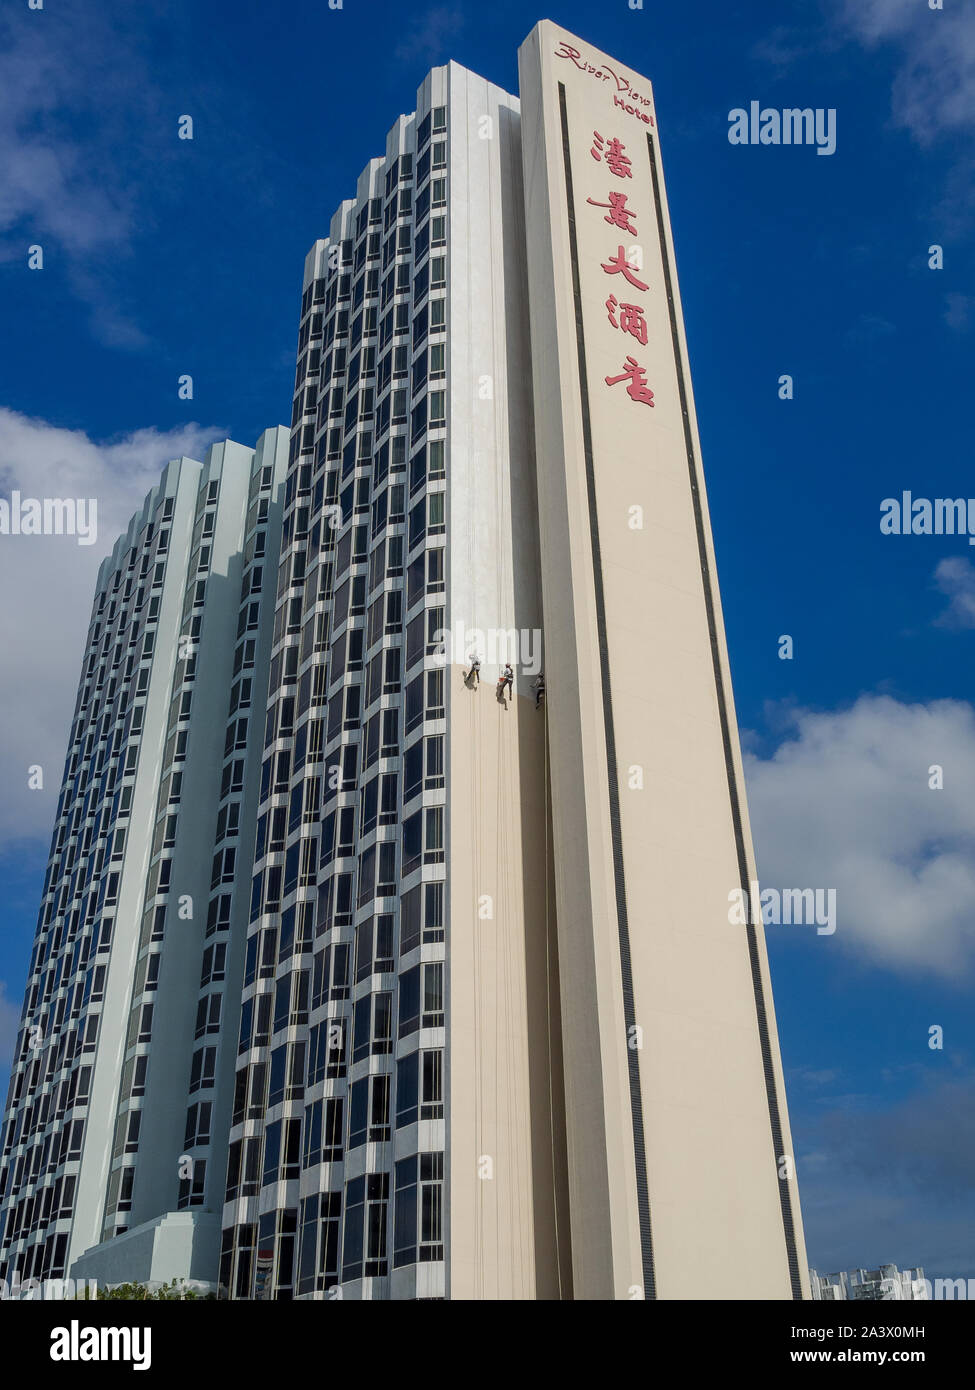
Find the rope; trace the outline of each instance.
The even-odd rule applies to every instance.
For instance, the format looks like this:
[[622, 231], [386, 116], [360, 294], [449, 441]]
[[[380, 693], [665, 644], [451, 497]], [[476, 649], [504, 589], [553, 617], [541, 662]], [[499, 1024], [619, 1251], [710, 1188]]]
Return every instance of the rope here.
[[555, 1241], [556, 1267], [560, 1302], [563, 1296], [559, 1225], [558, 1220], [558, 1195], [556, 1161], [556, 1133], [552, 1057], [550, 892], [549, 875], [549, 812], [550, 804], [548, 770], [547, 702], [544, 695], [542, 701], [544, 754], [544, 776], [543, 791], [545, 806], [544, 861], [546, 973], [546, 997], [548, 1068], [552, 1170], [553, 1212]]

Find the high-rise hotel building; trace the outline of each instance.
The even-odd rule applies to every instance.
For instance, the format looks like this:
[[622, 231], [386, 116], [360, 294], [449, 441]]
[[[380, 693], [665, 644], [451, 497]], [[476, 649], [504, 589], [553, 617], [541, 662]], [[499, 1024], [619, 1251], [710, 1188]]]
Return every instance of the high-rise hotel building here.
[[[729, 922], [729, 895], [756, 879], [652, 94], [646, 80], [545, 20], [520, 49], [520, 100], [453, 63], [433, 69], [305, 263], [290, 441], [269, 431], [250, 464], [228, 442], [202, 467], [175, 463], [101, 574], [3, 1137], [4, 1191], [0, 1270], [126, 1278], [185, 1275], [217, 1281], [235, 1298], [722, 1298], [733, 1266], [741, 1298], [809, 1297], [795, 1171], [761, 926]], [[160, 530], [168, 532], [168, 563], [155, 559]], [[494, 686], [509, 659], [514, 688]]]
[[228, 441], [212, 446], [203, 465], [186, 457], [172, 462], [99, 571], [11, 1080], [0, 1158], [0, 1278], [64, 1277], [93, 1246], [100, 1249], [91, 1274], [117, 1283], [170, 1269], [205, 1281], [211, 1274], [223, 1195], [248, 906], [247, 882], [254, 835], [271, 630], [262, 615], [273, 612], [289, 432], [274, 428], [250, 450]]

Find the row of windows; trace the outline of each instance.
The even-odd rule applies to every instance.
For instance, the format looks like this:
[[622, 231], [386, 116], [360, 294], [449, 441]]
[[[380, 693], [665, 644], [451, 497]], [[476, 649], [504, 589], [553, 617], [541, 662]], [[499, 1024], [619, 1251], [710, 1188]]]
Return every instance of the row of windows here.
[[300, 1217], [294, 1208], [265, 1214], [259, 1224], [247, 1223], [225, 1233], [220, 1269], [220, 1282], [238, 1298], [251, 1298], [268, 1278], [276, 1297], [323, 1292], [343, 1282], [386, 1276], [392, 1269], [444, 1259], [443, 1153], [419, 1153], [396, 1162], [392, 1172], [371, 1173], [345, 1183], [344, 1191], [316, 1193], [300, 1202]]
[[[368, 1143], [387, 1142], [395, 1128], [442, 1116], [442, 1053], [425, 1051], [400, 1058], [392, 1071], [360, 1079], [348, 1070], [396, 1053], [399, 1040], [444, 1024], [444, 962], [401, 963], [422, 941], [443, 941], [443, 882], [420, 884], [400, 897], [401, 879], [422, 864], [443, 864], [444, 807], [427, 805], [401, 820], [400, 800], [442, 791], [445, 738], [436, 730], [401, 751], [407, 708], [411, 731], [444, 714], [443, 670], [409, 672], [441, 647], [443, 608], [408, 611], [445, 587], [443, 551], [427, 542], [445, 527], [445, 494], [420, 491], [446, 473], [444, 440], [427, 441], [427, 430], [446, 425], [446, 345], [428, 337], [447, 325], [444, 297], [446, 257], [430, 253], [447, 239], [445, 217], [426, 218], [432, 201], [446, 203], [446, 179], [429, 182], [430, 170], [446, 166], [446, 144], [426, 136], [418, 159], [417, 234], [413, 236], [412, 156], [402, 156], [386, 168], [386, 198], [364, 202], [333, 274], [306, 287], [299, 341], [284, 541], [279, 576], [252, 897], [233, 1125], [264, 1119], [273, 1106], [301, 1104], [310, 1086], [349, 1086], [346, 1095], [309, 1099], [302, 1117], [275, 1118], [261, 1136], [234, 1139], [228, 1173], [229, 1201]], [[325, 1195], [349, 1271], [386, 1272], [386, 1215], [396, 1178], [387, 1172], [348, 1186], [341, 1239], [338, 1220], [343, 1193]], [[277, 1286], [294, 1289], [296, 1225], [290, 1216], [278, 1231]], [[238, 1231], [235, 1282], [240, 1295], [251, 1296], [253, 1230], [245, 1224]], [[332, 1218], [317, 1213], [305, 1238], [315, 1240]], [[394, 828], [395, 837], [364, 846], [361, 836]], [[353, 998], [357, 984], [371, 979], [388, 985]], [[335, 1004], [342, 1014], [313, 1022], [316, 1010]], [[356, 860], [349, 871], [321, 873], [347, 858]], [[431, 1232], [425, 1259], [443, 1257]], [[289, 1041], [274, 1042], [283, 1029], [298, 1030]], [[374, 904], [375, 912], [354, 925], [354, 917]], [[442, 1155], [427, 1155], [442, 1177]], [[235, 1249], [226, 1249], [228, 1280]], [[311, 890], [315, 901], [290, 900]]]
[[[313, 949], [315, 903], [299, 902], [286, 909], [277, 920], [252, 933], [247, 942], [244, 976], [245, 989], [259, 979], [274, 979], [278, 969], [293, 956]], [[444, 939], [444, 882], [440, 880], [416, 885], [402, 896], [399, 927], [399, 950], [401, 959], [420, 946], [442, 943]], [[339, 1002], [349, 998], [349, 964], [353, 949], [353, 941], [336, 940], [316, 953], [313, 962], [311, 1007], [314, 1011], [326, 1002]], [[382, 912], [358, 923], [355, 929], [354, 944], [357, 980], [393, 968], [381, 963], [391, 958], [383, 952], [383, 943], [389, 944], [395, 933], [395, 918], [393, 912]], [[365, 963], [372, 959], [372, 968], [365, 971]]]
[[[247, 998], [242, 1005], [239, 1053], [269, 1046], [273, 1034], [288, 1028], [308, 1024], [310, 1011], [309, 998], [312, 980], [309, 969], [287, 972], [276, 983], [274, 993], [260, 993]], [[444, 1026], [443, 961], [423, 963], [403, 972], [399, 977], [397, 1038], [402, 1039], [422, 1028], [438, 1028]], [[387, 990], [364, 994], [354, 1004], [351, 1060], [352, 1066], [368, 1056], [389, 1054], [394, 1048], [394, 992]], [[347, 1019], [332, 1017], [308, 1030], [307, 1084], [344, 1077], [348, 1063]], [[300, 1092], [306, 1083], [306, 1043], [284, 1044], [270, 1055], [280, 1057], [282, 1087], [284, 1072], [284, 1048], [292, 1047], [289, 1085]], [[342, 988], [333, 981], [329, 993], [329, 999]], [[325, 969], [340, 963], [324, 958]], [[272, 1105], [284, 1097], [283, 1091], [268, 1102]], [[348, 955], [341, 967], [347, 977]]]
[[[15, 1077], [5, 1153], [52, 1121], [87, 1103], [91, 1067], [77, 1068], [76, 1053], [94, 1052], [99, 1015], [89, 1011], [103, 996], [105, 966], [88, 964], [92, 951], [107, 952], [111, 939], [111, 918], [103, 920], [100, 931], [94, 919], [117, 901], [120, 877], [117, 871], [101, 872], [109, 864], [122, 866], [127, 836], [124, 820], [131, 807], [131, 782], [116, 789], [119, 772], [134, 773], [138, 747], [121, 745], [141, 733], [144, 709], [130, 700], [148, 693], [149, 664], [136, 667], [134, 651], [122, 673], [119, 669], [124, 650], [117, 636], [112, 648], [112, 625], [124, 635], [131, 616], [141, 613], [145, 626], [157, 618], [169, 539], [168, 527], [159, 524], [173, 519], [175, 499], [168, 496], [144, 533], [140, 588], [135, 593], [137, 550], [131, 551], [124, 593], [119, 594], [124, 567], [116, 573], [112, 598], [104, 591], [96, 600], [94, 616], [45, 889], [43, 924], [53, 923], [45, 941], [40, 931], [32, 963], [33, 986], [27, 997], [32, 1015], [40, 998], [52, 1007], [49, 1019], [41, 1022], [50, 1037], [42, 1056], [48, 1076], [73, 1062], [76, 1068], [36, 1104], [29, 1100], [40, 1083], [39, 1063]], [[186, 612], [202, 603], [206, 587], [198, 574], [208, 568], [219, 481], [214, 479], [198, 495]], [[14, 1187], [79, 1155], [84, 1120], [69, 1121], [63, 1127], [64, 1144], [36, 1143], [11, 1170]], [[195, 659], [177, 674], [170, 714], [171, 727], [186, 721], [190, 714], [190, 691], [179, 686], [194, 675]], [[98, 888], [69, 915], [66, 876], [80, 857], [82, 880]], [[161, 957], [154, 951], [141, 959], [136, 992], [150, 996], [156, 988]], [[146, 1056], [127, 1060], [122, 1094], [138, 1097], [144, 1091]], [[175, 814], [158, 819], [152, 854], [171, 848], [175, 840]], [[135, 1037], [148, 1039], [153, 1005], [147, 1000], [134, 1018]], [[132, 1111], [124, 1118], [123, 1146], [129, 1150], [138, 1130], [140, 1112]], [[223, 962], [212, 955], [203, 962], [207, 983], [222, 978]], [[168, 863], [150, 878], [149, 892], [164, 891], [168, 885]], [[71, 1004], [71, 1021], [83, 1015], [79, 1028], [54, 1040]], [[185, 742], [175, 730], [168, 750], [176, 760], [183, 754]], [[103, 695], [109, 662], [113, 672], [99, 713], [91, 705], [91, 695]], [[183, 628], [195, 642], [202, 622], [197, 612]], [[153, 940], [162, 935], [154, 926], [165, 912], [149, 909]], [[86, 786], [92, 773], [98, 777], [105, 770], [101, 793]], [[153, 632], [145, 633], [141, 655], [152, 657]], [[178, 772], [169, 780], [175, 785], [166, 802], [178, 803]], [[257, 484], [269, 488], [272, 470], [264, 469]], [[234, 694], [249, 704], [249, 690], [238, 684]], [[78, 971], [82, 976], [72, 992], [65, 987]], [[260, 585], [260, 566], [246, 581]], [[140, 631], [133, 626], [128, 643], [134, 647]], [[118, 1194], [124, 1210], [125, 1176]], [[214, 1016], [207, 1014], [203, 1031], [211, 1028]], [[223, 833], [233, 833], [229, 817]], [[117, 737], [108, 743], [114, 724]], [[84, 860], [93, 855], [85, 874]]]
[[[234, 884], [237, 848], [222, 842], [238, 835], [240, 827], [240, 800], [235, 800], [218, 810], [215, 837], [217, 848], [212, 865], [211, 890], [222, 884]], [[247, 749], [248, 718], [238, 712], [250, 704], [252, 679], [243, 676], [232, 684], [224, 756]], [[239, 650], [246, 632], [258, 629], [263, 565], [253, 564], [245, 568], [241, 589], [237, 635]], [[223, 1017], [223, 996], [220, 991], [200, 993], [194, 1031], [195, 1040], [219, 1036]], [[124, 1153], [137, 1154], [140, 1134], [141, 1111], [125, 1110], [129, 1097], [123, 1085], [117, 1127], [116, 1150], [124, 1127]], [[205, 947], [201, 969], [201, 992], [225, 980], [227, 943], [219, 943]], [[257, 495], [258, 488], [271, 488], [274, 470], [267, 468], [252, 479], [248, 521], [262, 527], [269, 518], [270, 498]], [[215, 1080], [216, 1049], [201, 1048], [193, 1054], [190, 1091], [197, 1092]], [[124, 1168], [119, 1188], [111, 1178], [106, 1209], [106, 1230], [123, 1219], [129, 1205], [125, 1193], [132, 1169]], [[180, 688], [195, 675], [195, 665], [188, 662], [174, 674], [174, 692], [171, 714], [180, 720], [189, 718], [191, 691]], [[181, 1180], [178, 1205], [187, 1207], [204, 1201], [206, 1163], [198, 1159], [191, 1178]], [[177, 815], [166, 808], [172, 804], [173, 786], [162, 784], [159, 799], [159, 824], [164, 827], [160, 846], [175, 845]], [[188, 593], [184, 607], [184, 633], [192, 640], [199, 636], [200, 620], [193, 610], [205, 601], [205, 589], [197, 582]], [[145, 1000], [140, 1008], [138, 1025], [129, 1031], [129, 1048], [150, 1044], [152, 1035], [153, 1003]], [[231, 892], [214, 899], [207, 933], [230, 926]], [[201, 545], [199, 565], [191, 561], [190, 575], [205, 567], [202, 540], [208, 532], [207, 512], [198, 518], [195, 539]], [[157, 953], [148, 955], [143, 991], [153, 988], [162, 956]], [[163, 862], [158, 879], [150, 878], [146, 898], [166, 890], [169, 880]], [[240, 781], [242, 787], [244, 759], [240, 759]], [[205, 1143], [199, 1128], [195, 1142]], [[164, 921], [164, 908], [155, 915]]]
[[[300, 1172], [324, 1163], [343, 1162], [345, 1154], [369, 1143], [389, 1143], [393, 1132], [421, 1122], [444, 1118], [443, 1050], [413, 1051], [397, 1061], [395, 1071], [376, 1073], [361, 1078], [349, 1086], [347, 1096], [326, 1096], [306, 1104], [302, 1117], [277, 1119], [265, 1125], [263, 1137], [257, 1136], [235, 1140], [230, 1149], [227, 1200], [255, 1196], [261, 1186], [297, 1178]], [[269, 1066], [262, 1062], [238, 1071], [232, 1122], [239, 1125], [250, 1119], [265, 1120], [268, 1107], [288, 1101], [302, 1101], [303, 1089], [294, 1084], [283, 1059], [278, 1076], [276, 1051]], [[209, 1141], [210, 1111], [208, 1102], [189, 1107], [184, 1141], [187, 1149]], [[394, 1079], [396, 1103], [391, 1102]]]
[[[183, 615], [185, 657], [174, 673], [170, 718], [176, 725], [189, 719], [196, 665], [194, 643], [199, 637], [206, 594], [205, 582], [197, 577], [209, 567], [209, 548], [202, 542], [215, 530], [211, 512], [198, 510]], [[145, 1092], [145, 1067], [122, 1078], [114, 1153], [134, 1156], [138, 1153], [142, 1111], [128, 1108], [130, 1099]], [[134, 1011], [127, 1041], [128, 1050], [151, 1044], [154, 1004], [144, 996], [155, 988], [162, 957], [157, 950], [146, 956], [136, 995], [144, 1000]], [[158, 801], [158, 820], [153, 852], [175, 846], [181, 785], [182, 773], [175, 770], [161, 785]], [[123, 1229], [130, 1201], [134, 1169], [128, 1165], [111, 1174], [107, 1196], [104, 1235]], [[259, 593], [263, 579], [263, 565], [246, 566], [242, 582], [238, 639], [257, 626]], [[204, 994], [198, 1002], [195, 1039], [220, 1033], [223, 998], [219, 992]], [[248, 519], [258, 526], [268, 522], [269, 498], [258, 495], [272, 486], [273, 470], [267, 467], [252, 478]], [[225, 973], [226, 943], [206, 948], [201, 969], [201, 989], [222, 981]], [[239, 830], [240, 802], [236, 801], [218, 812], [216, 842], [235, 837]], [[180, 1185], [180, 1206], [202, 1202], [206, 1163], [197, 1163], [192, 1179]], [[146, 890], [147, 902], [168, 890], [171, 860], [165, 859], [151, 869]], [[228, 846], [216, 851], [212, 885], [231, 880], [236, 848]], [[225, 752], [246, 747], [247, 719], [230, 717]], [[233, 714], [250, 703], [251, 678], [235, 679], [231, 695]], [[172, 729], [164, 758], [167, 764], [185, 757], [185, 733]], [[148, 941], [160, 940], [164, 932], [166, 909], [161, 905], [149, 909], [146, 920], [152, 922]], [[194, 1054], [194, 1090], [215, 1078], [215, 1063], [203, 1073], [204, 1050]], [[218, 928], [219, 904], [215, 907], [212, 931]], [[229, 896], [224, 924], [229, 925]], [[144, 1056], [129, 1060], [144, 1062]]]

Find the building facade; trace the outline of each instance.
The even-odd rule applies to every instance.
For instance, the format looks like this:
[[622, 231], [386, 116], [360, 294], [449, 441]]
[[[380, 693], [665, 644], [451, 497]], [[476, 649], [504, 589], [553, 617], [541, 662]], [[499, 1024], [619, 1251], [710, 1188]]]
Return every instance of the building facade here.
[[821, 1275], [811, 1268], [809, 1272], [812, 1298], [817, 1301], [859, 1300], [874, 1301], [930, 1301], [929, 1284], [921, 1267], [900, 1270], [894, 1265], [886, 1265], [874, 1270], [859, 1269]]
[[8, 1099], [2, 1142], [0, 1277], [130, 1279], [169, 1276], [212, 1278], [224, 1183], [247, 904], [235, 897], [237, 847], [251, 851], [262, 732], [270, 632], [260, 613], [273, 605], [289, 432], [277, 428], [262, 435], [255, 451], [227, 441], [211, 447], [203, 464], [184, 457], [171, 463], [99, 571]]
[[[170, 1239], [236, 1299], [565, 1299], [723, 1297], [732, 1264], [747, 1299], [809, 1296], [795, 1175], [761, 925], [728, 922], [728, 896], [755, 876], [652, 95], [644, 79], [545, 21], [520, 50], [520, 100], [453, 63], [433, 70], [305, 261], [288, 459], [278, 436], [259, 565], [255, 564], [252, 496], [235, 512], [244, 584], [227, 583], [204, 700], [187, 701], [175, 655], [157, 674], [156, 755], [130, 817], [131, 909], [142, 935], [106, 945], [122, 998], [98, 1094], [113, 1150], [78, 1132], [85, 1194], [68, 1225], [31, 1230], [42, 1074], [21, 1043], [6, 1137], [17, 1179], [5, 1198], [4, 1258], [67, 1264], [78, 1277], [116, 1269]], [[92, 875], [56, 857], [94, 810], [75, 820], [77, 790], [62, 804], [23, 1024], [28, 1031], [59, 993], [66, 924]], [[179, 541], [187, 556], [164, 637], [176, 650], [196, 613], [188, 509]], [[193, 782], [194, 834], [169, 823], [174, 734]], [[182, 896], [209, 902], [186, 949], [167, 950], [170, 922]], [[172, 1075], [152, 1090], [155, 1029], [173, 1051]], [[102, 585], [113, 593], [141, 530], [112, 559]], [[96, 709], [84, 703], [75, 742], [101, 735]], [[83, 908], [97, 932], [105, 904]]]

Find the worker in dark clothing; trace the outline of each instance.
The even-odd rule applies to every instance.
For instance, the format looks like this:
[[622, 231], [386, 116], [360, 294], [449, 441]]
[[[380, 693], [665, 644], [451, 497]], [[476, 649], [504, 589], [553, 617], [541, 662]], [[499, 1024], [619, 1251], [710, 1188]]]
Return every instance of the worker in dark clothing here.
[[533, 686], [536, 692], [535, 701], [535, 706], [536, 710], [539, 708], [544, 700], [545, 692], [545, 680], [543, 672], [539, 672]]

